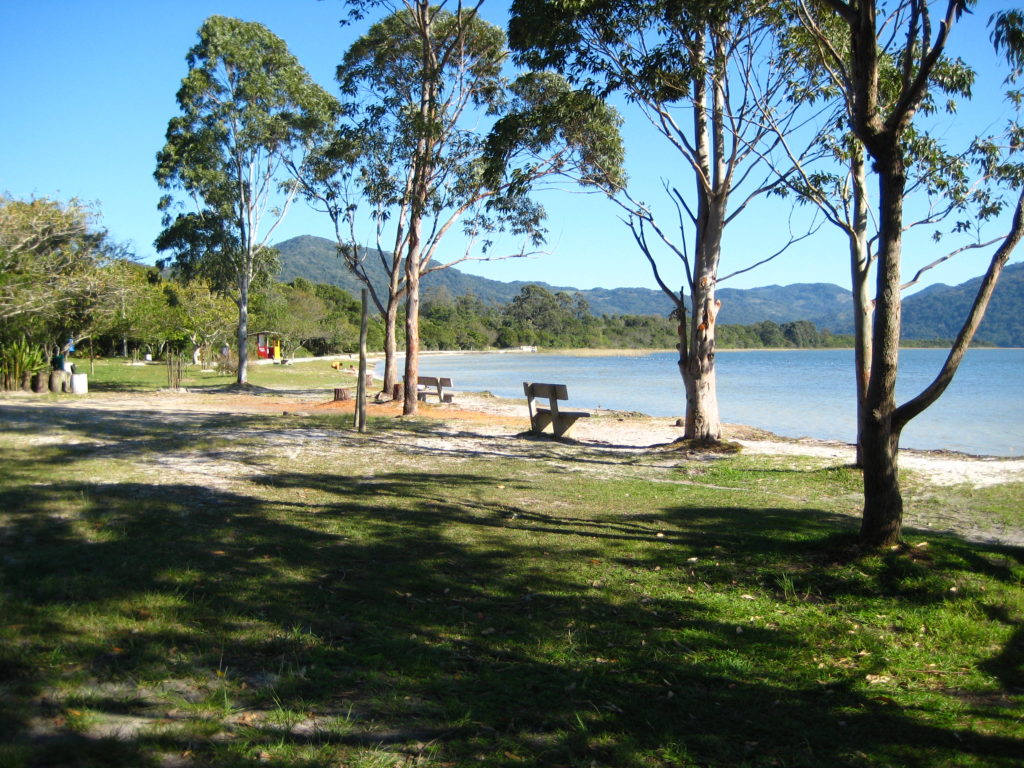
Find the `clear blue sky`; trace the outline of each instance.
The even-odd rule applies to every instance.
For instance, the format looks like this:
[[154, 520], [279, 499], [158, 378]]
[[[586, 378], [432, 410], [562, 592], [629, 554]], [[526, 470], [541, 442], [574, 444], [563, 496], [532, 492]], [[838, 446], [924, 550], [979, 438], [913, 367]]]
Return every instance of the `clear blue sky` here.
[[[117, 240], [132, 242], [140, 259], [150, 261], [155, 255], [151, 245], [161, 226], [156, 206], [160, 193], [152, 178], [156, 152], [161, 148], [168, 119], [177, 112], [174, 96], [186, 68], [184, 57], [204, 19], [216, 13], [261, 22], [282, 38], [319, 83], [334, 93], [333, 70], [350, 43], [365, 27], [339, 27], [346, 8], [339, 0], [4, 0], [0, 4], [0, 69], [4, 74], [0, 144], [0, 189], [19, 197], [35, 196], [75, 197], [99, 203], [104, 223]], [[657, 287], [614, 205], [594, 195], [548, 193], [542, 198], [549, 212], [549, 253], [530, 259], [462, 266], [466, 271], [500, 280], [535, 280], [580, 288], [634, 286]], [[941, 126], [952, 137], [1001, 126], [1008, 114], [985, 25], [991, 11], [1013, 4], [986, 0], [967, 28], [957, 30], [958, 53], [976, 64], [982, 75], [974, 102]], [[844, 242], [827, 228], [771, 264], [724, 283], [723, 288], [819, 281], [850, 285]], [[723, 275], [759, 260], [786, 238], [786, 211], [777, 206], [747, 212], [726, 240], [721, 271]], [[625, 113], [630, 177], [648, 189], [639, 196], [649, 201], [660, 201], [661, 178], [680, 168], [672, 153], [644, 135], [637, 115]], [[292, 210], [276, 241], [303, 234], [333, 237], [329, 220], [300, 204]], [[931, 273], [927, 282], [959, 283], [982, 272], [988, 251], [963, 255]], [[922, 237], [908, 247], [906, 273], [940, 254]], [[486, 19], [504, 26], [505, 0], [491, 0], [483, 6]], [[665, 274], [674, 284], [682, 281], [682, 272], [671, 267]], [[672, 218], [672, 211], [663, 208], [662, 219]], [[687, 176], [680, 176], [681, 187], [688, 188]]]

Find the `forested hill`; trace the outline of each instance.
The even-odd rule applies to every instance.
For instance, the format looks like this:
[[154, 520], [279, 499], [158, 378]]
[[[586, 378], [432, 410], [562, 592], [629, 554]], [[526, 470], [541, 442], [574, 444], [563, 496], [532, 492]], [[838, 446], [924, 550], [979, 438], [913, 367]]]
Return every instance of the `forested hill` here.
[[[770, 286], [746, 290], [723, 288], [718, 293], [723, 303], [722, 323], [746, 324], [769, 320], [779, 323], [808, 319], [823, 328], [853, 323], [849, 291], [832, 284], [798, 284], [786, 286]], [[589, 289], [585, 290], [533, 281], [503, 282], [467, 274], [454, 267], [429, 274], [423, 281], [424, 291], [436, 290], [442, 285], [451, 296], [471, 294], [489, 304], [509, 303], [525, 285], [537, 284], [552, 292], [580, 293], [587, 301], [593, 315], [668, 315], [673, 307], [672, 302], [660, 291], [644, 288]], [[319, 237], [300, 236], [275, 245], [281, 254], [282, 269], [279, 278], [284, 283], [300, 277], [316, 282], [332, 283], [358, 295], [361, 284], [346, 268], [337, 254], [334, 241]], [[384, 273], [376, 259], [376, 252], [370, 251], [367, 262], [383, 287], [385, 283]]]
[[[969, 311], [981, 281], [980, 277], [955, 286], [933, 285], [908, 298], [904, 303], [903, 323], [905, 338], [953, 338], [958, 332]], [[976, 336], [979, 340], [999, 346], [1024, 347], [1024, 262], [1005, 267], [983, 321]]]
[[[852, 299], [849, 291], [833, 284], [816, 283], [743, 289], [721, 288], [717, 293], [722, 302], [720, 323], [748, 325], [766, 320], [781, 323], [808, 319], [819, 328], [845, 334], [852, 332]], [[526, 285], [537, 284], [553, 292], [581, 293], [594, 315], [668, 315], [673, 305], [661, 291], [642, 288], [595, 289], [583, 290], [532, 281], [503, 282], [467, 274], [453, 267], [429, 274], [423, 281], [424, 293], [444, 289], [451, 296], [471, 294], [489, 304], [508, 304]], [[904, 337], [910, 339], [952, 338], [966, 314], [980, 278], [957, 286], [935, 285], [907, 298], [904, 307]], [[300, 236], [275, 245], [281, 254], [282, 269], [278, 279], [286, 283], [300, 276], [311, 281], [335, 284], [357, 295], [361, 285], [338, 258], [334, 241], [314, 236]], [[1024, 263], [1006, 267], [978, 337], [979, 341], [1005, 346], [1024, 346]], [[369, 252], [368, 259], [382, 286], [385, 280], [374, 251]]]

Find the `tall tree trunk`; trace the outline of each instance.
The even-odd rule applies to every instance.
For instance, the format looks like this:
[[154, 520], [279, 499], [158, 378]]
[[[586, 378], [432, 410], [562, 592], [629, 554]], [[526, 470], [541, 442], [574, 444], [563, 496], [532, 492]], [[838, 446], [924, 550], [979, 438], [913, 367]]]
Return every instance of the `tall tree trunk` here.
[[868, 208], [866, 166], [862, 150], [858, 149], [850, 164], [853, 198], [852, 225], [849, 237], [852, 295], [854, 304], [854, 350], [857, 408], [856, 465], [863, 468], [863, 453], [861, 435], [866, 416], [866, 399], [871, 367], [873, 315], [874, 311], [869, 282], [870, 256], [868, 249]]
[[[418, 221], [416, 224], [417, 234], [410, 238], [410, 250], [406, 265], [407, 294], [406, 301], [405, 377], [403, 399], [403, 415], [416, 415], [418, 407], [418, 393], [417, 389], [419, 346], [419, 307], [420, 303], [419, 286], [419, 260]], [[412, 248], [415, 240], [415, 250]]]
[[860, 532], [860, 543], [866, 547], [875, 548], [897, 544], [901, 539], [903, 504], [898, 475], [898, 455], [899, 431], [892, 428], [891, 413], [884, 417], [876, 411], [871, 410], [867, 415], [861, 433], [863, 457], [864, 507]]
[[717, 274], [721, 250], [721, 240], [725, 225], [725, 207], [726, 194], [700, 194], [695, 248], [696, 260], [692, 289], [688, 345], [681, 357], [680, 366], [687, 398], [687, 411], [684, 435], [688, 439], [715, 440], [721, 439], [721, 424], [718, 407], [715, 364], [716, 360], [716, 324], [720, 303], [716, 298]]
[[395, 384], [398, 382], [397, 363], [397, 322], [399, 299], [395, 292], [390, 291], [385, 314], [384, 364], [383, 391], [388, 397], [393, 393]]
[[431, 42], [432, 10], [430, 3], [425, 0], [416, 0], [414, 11], [417, 26], [421, 33], [421, 71], [418, 138], [414, 152], [409, 221], [409, 236], [405, 267], [406, 283], [406, 346], [403, 415], [415, 415], [418, 408], [417, 386], [420, 339], [419, 332], [420, 285], [422, 236], [422, 222], [427, 206], [429, 191], [429, 178], [433, 170], [433, 144], [435, 140], [433, 122], [437, 116], [437, 91], [438, 63]]
[[896, 142], [892, 141], [874, 154], [879, 180], [879, 201], [880, 219], [876, 301], [870, 376], [864, 404], [865, 416], [862, 432], [862, 457], [864, 468], [864, 507], [860, 536], [862, 545], [876, 547], [899, 543], [901, 536], [903, 505], [898, 479], [897, 457], [900, 431], [893, 418], [896, 409], [895, 390], [901, 327], [901, 263], [903, 200], [906, 181], [904, 161]]
[[725, 141], [725, 106], [727, 102], [722, 70], [716, 71], [705, 50], [707, 36], [702, 30], [693, 43], [695, 53], [709, 68], [708, 78], [702, 73], [693, 78], [693, 111], [696, 164], [700, 170], [695, 177], [697, 204], [694, 248], [695, 260], [691, 284], [691, 311], [688, 346], [681, 349], [680, 366], [687, 398], [687, 409], [684, 436], [689, 439], [716, 440], [721, 439], [721, 425], [718, 407], [715, 368], [716, 346], [716, 319], [720, 304], [715, 296], [730, 184]]
[[242, 386], [247, 385], [247, 373], [248, 351], [247, 345], [248, 335], [248, 308], [250, 281], [248, 276], [243, 275], [239, 281], [239, 297], [237, 303], [239, 311], [238, 334], [237, 332], [238, 353], [237, 383]]
[[714, 277], [706, 275], [696, 280], [692, 298], [693, 310], [690, 324], [687, 353], [680, 358], [680, 367], [686, 394], [686, 415], [684, 436], [689, 439], [716, 440], [721, 438], [721, 426], [717, 398], [715, 359], [715, 323], [719, 303], [715, 298]]

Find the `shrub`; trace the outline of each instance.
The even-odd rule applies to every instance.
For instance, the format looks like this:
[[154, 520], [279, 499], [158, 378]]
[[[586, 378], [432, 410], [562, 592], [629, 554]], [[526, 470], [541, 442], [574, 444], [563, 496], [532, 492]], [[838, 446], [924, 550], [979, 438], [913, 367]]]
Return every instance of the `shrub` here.
[[43, 370], [47, 367], [47, 356], [45, 350], [40, 346], [36, 346], [29, 343], [23, 336], [20, 340], [0, 344], [0, 382], [4, 389], [18, 389], [27, 386], [30, 376]]

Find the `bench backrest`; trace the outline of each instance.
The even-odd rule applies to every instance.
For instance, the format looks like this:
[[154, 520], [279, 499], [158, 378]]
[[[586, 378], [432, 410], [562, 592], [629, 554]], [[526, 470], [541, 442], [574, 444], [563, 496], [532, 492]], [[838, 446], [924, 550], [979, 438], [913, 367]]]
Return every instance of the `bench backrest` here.
[[552, 384], [524, 382], [524, 392], [528, 400], [531, 401], [535, 398], [547, 398], [550, 400], [568, 400], [566, 384]]
[[417, 381], [418, 385], [448, 388], [452, 387], [452, 382], [450, 378], [444, 377], [440, 377], [418, 376]]

